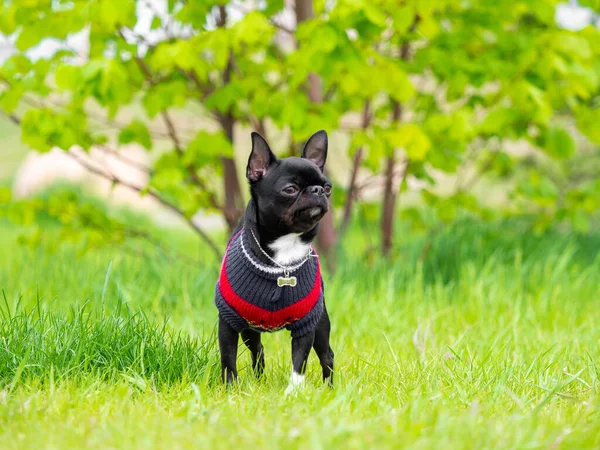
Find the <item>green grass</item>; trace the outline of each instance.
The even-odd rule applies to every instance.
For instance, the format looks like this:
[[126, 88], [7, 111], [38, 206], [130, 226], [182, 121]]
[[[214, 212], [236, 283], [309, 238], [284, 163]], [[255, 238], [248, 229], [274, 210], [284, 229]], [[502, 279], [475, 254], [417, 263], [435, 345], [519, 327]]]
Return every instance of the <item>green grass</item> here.
[[358, 234], [352, 234], [336, 275], [325, 277], [327, 303], [333, 324], [332, 346], [336, 354], [336, 388], [321, 387], [319, 362], [311, 355], [306, 388], [295, 397], [283, 397], [290, 369], [289, 335], [285, 332], [264, 336], [267, 364], [265, 379], [258, 381], [251, 375], [249, 353], [240, 347], [240, 384], [228, 391], [219, 384], [215, 334], [216, 313], [211, 299], [219, 264], [210, 254], [197, 250], [198, 265], [137, 256], [128, 247], [99, 249], [81, 255], [79, 244], [71, 243], [27, 249], [14, 243], [20, 231], [0, 224], [0, 283], [5, 297], [0, 296], [0, 438], [2, 449], [77, 448], [112, 449], [149, 448], [350, 448], [598, 448], [600, 444], [599, 390], [600, 294], [600, 235], [578, 238], [554, 232], [541, 236], [530, 235], [518, 222], [482, 226], [461, 222], [439, 234], [423, 263], [417, 263], [423, 240], [400, 233], [402, 247], [392, 263], [362, 257]]
[[153, 324], [142, 312], [134, 313], [127, 309], [121, 314], [122, 304], [106, 316], [103, 309], [88, 314], [85, 305], [77, 309], [73, 308], [68, 315], [54, 314], [38, 305], [30, 311], [22, 311], [19, 305], [13, 312], [5, 300], [6, 307], [0, 310], [2, 321], [0, 332], [4, 339], [5, 349], [0, 355], [0, 380], [10, 381], [9, 390], [13, 389], [21, 379], [35, 379], [52, 384], [63, 379], [81, 376], [91, 376], [101, 380], [113, 382], [121, 377], [131, 378], [143, 386], [146, 379], [159, 387], [183, 380], [195, 381], [210, 374], [210, 370], [214, 365], [209, 364], [213, 350], [212, 342], [179, 334], [174, 335], [168, 331], [166, 321], [161, 325]]

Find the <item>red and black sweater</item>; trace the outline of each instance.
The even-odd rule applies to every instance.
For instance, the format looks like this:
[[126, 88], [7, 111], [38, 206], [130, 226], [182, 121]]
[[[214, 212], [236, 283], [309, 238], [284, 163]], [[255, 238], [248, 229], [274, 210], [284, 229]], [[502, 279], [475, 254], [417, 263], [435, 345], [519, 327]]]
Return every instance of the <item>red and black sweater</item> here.
[[281, 287], [277, 286], [277, 278], [283, 275], [283, 270], [275, 266], [266, 265], [256, 257], [249, 246], [250, 232], [242, 228], [230, 241], [222, 263], [220, 277], [215, 289], [215, 303], [222, 317], [238, 332], [250, 328], [260, 331], [275, 331], [285, 327], [291, 331], [292, 337], [301, 337], [312, 331], [316, 326], [324, 310], [323, 285], [318, 257], [310, 258], [296, 270], [290, 270], [290, 274], [298, 279], [295, 287], [286, 285]]

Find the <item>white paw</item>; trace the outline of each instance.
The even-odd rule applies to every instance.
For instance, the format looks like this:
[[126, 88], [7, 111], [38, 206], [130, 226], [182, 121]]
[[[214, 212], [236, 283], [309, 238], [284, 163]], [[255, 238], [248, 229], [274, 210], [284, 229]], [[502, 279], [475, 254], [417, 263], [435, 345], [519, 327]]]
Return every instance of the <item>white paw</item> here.
[[289, 383], [284, 393], [287, 396], [292, 394], [296, 392], [301, 389], [304, 385], [305, 381], [305, 375], [300, 374], [292, 372]]

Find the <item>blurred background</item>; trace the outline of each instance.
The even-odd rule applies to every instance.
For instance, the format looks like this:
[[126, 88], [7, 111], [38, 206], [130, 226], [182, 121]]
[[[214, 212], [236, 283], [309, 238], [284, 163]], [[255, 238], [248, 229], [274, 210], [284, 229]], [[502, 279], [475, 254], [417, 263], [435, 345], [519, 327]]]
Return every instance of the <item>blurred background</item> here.
[[[0, 219], [5, 241], [50, 252], [63, 242], [77, 242], [78, 254], [99, 248], [208, 263], [220, 257], [227, 234], [240, 218], [248, 198], [244, 172], [253, 129], [263, 134], [278, 156], [298, 155], [306, 138], [319, 129], [327, 129], [331, 140], [327, 170], [335, 185], [331, 213], [323, 220], [318, 247], [332, 271], [350, 254], [367, 264], [400, 258], [409, 263], [427, 262], [432, 248], [469, 226], [485, 233], [506, 233], [507, 246], [527, 236], [561, 235], [587, 240], [598, 226], [600, 199], [600, 2], [596, 0], [562, 2], [553, 0], [491, 1], [380, 0], [190, 1], [167, 0], [22, 1], [0, 2]], [[468, 240], [447, 250], [449, 262], [469, 246]]]

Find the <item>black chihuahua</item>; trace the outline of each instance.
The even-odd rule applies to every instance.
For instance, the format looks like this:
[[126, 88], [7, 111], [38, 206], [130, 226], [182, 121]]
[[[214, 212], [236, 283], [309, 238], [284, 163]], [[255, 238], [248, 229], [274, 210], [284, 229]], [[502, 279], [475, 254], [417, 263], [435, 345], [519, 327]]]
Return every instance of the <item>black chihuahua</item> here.
[[239, 334], [251, 353], [254, 372], [259, 377], [264, 371], [264, 352], [260, 334], [286, 328], [292, 332], [292, 374], [286, 393], [290, 393], [303, 382], [309, 351], [314, 348], [322, 366], [324, 382], [332, 383], [334, 355], [329, 343], [330, 323], [324, 300], [324, 290], [318, 257], [311, 244], [317, 233], [319, 222], [328, 210], [332, 185], [323, 172], [327, 154], [328, 139], [325, 131], [319, 131], [308, 140], [300, 157], [276, 158], [266, 141], [257, 133], [252, 133], [252, 151], [248, 161], [246, 174], [250, 185], [251, 198], [240, 223], [230, 238], [215, 291], [215, 303], [219, 311], [218, 335], [223, 381], [229, 384], [237, 378], [236, 360]]

